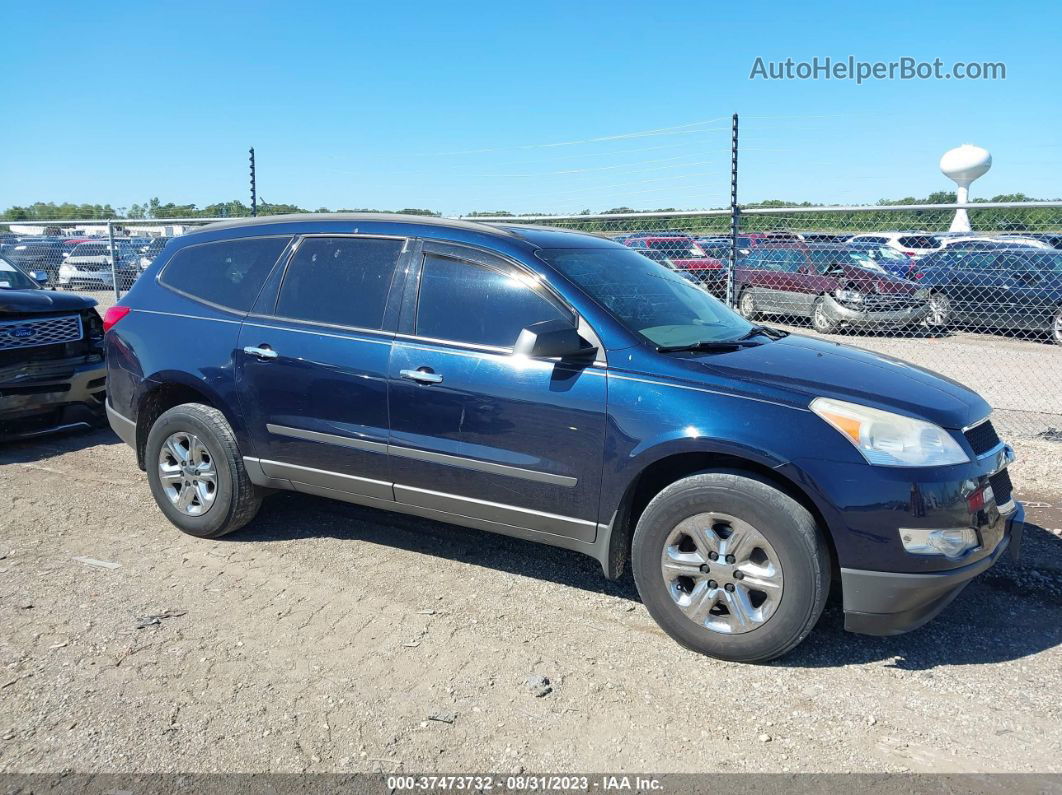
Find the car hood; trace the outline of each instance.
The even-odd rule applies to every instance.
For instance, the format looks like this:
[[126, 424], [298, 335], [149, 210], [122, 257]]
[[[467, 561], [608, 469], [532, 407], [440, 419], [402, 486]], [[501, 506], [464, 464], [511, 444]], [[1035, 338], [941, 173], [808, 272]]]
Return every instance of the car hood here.
[[790, 335], [782, 339], [720, 355], [698, 356], [683, 360], [691, 369], [700, 368], [717, 376], [802, 393], [808, 404], [813, 397], [823, 396], [858, 403], [925, 419], [947, 428], [960, 429], [980, 420], [989, 414], [991, 408], [982, 397], [970, 389], [946, 377], [891, 357], [799, 335]]
[[917, 287], [905, 280], [891, 274], [872, 269], [847, 264], [842, 266], [845, 278], [856, 284], [865, 291], [872, 291], [884, 294], [912, 294], [917, 291]]
[[60, 311], [78, 311], [95, 306], [97, 302], [91, 298], [71, 293], [37, 289], [21, 290], [12, 290], [0, 289], [0, 318], [6, 314], [46, 313]]

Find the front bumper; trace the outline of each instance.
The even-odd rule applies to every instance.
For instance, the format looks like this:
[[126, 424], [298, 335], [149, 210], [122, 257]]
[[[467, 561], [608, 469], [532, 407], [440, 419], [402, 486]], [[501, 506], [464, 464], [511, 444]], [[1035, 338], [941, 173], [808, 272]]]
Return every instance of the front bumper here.
[[1019, 557], [1024, 527], [1024, 508], [1015, 501], [1015, 509], [1006, 519], [1006, 529], [1003, 536], [990, 554], [968, 565], [946, 571], [925, 573], [899, 573], [841, 568], [841, 576], [846, 630], [868, 635], [895, 635], [918, 628], [932, 619], [951, 603], [971, 580], [994, 565], [1009, 548], [1013, 560]]
[[922, 321], [930, 314], [930, 308], [927, 302], [914, 305], [903, 309], [881, 311], [870, 308], [855, 308], [841, 304], [831, 296], [824, 296], [824, 310], [828, 318], [836, 322], [842, 322], [852, 326], [902, 326], [911, 325]]
[[103, 361], [86, 361], [83, 355], [75, 361], [66, 360], [35, 362], [4, 369], [4, 377], [0, 385], [0, 439], [25, 438], [81, 427], [91, 427], [99, 424], [103, 416], [105, 395], [106, 369]]

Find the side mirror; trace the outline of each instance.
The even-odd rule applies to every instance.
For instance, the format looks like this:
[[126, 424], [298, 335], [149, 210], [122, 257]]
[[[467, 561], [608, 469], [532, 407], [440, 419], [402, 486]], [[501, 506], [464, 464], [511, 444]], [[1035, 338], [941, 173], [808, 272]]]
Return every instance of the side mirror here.
[[46, 271], [40, 270], [34, 270], [29, 273], [30, 278], [39, 284], [45, 284], [49, 282], [49, 277]]
[[589, 356], [596, 352], [596, 348], [581, 337], [575, 327], [565, 320], [559, 319], [539, 322], [523, 329], [515, 342], [513, 353], [538, 358]]

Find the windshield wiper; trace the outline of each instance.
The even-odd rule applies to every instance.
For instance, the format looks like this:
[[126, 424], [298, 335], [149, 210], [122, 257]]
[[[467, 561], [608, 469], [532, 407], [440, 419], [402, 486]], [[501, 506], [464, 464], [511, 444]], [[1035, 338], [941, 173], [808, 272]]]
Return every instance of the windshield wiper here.
[[667, 346], [657, 346], [657, 352], [702, 351], [731, 350], [739, 348], [755, 346], [759, 344], [750, 339], [744, 339], [718, 340], [704, 340], [688, 344]]
[[780, 339], [789, 335], [789, 332], [783, 330], [761, 325], [754, 325], [748, 332], [738, 339], [743, 340], [747, 340], [757, 335], [762, 335], [772, 339]]

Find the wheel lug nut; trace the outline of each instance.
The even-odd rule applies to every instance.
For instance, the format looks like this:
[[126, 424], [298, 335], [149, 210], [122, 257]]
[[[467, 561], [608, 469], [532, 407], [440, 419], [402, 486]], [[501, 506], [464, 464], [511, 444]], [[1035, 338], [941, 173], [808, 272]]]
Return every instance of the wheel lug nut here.
[[702, 564], [699, 568], [701, 572], [707, 574], [710, 570], [709, 566], [706, 564]]
[[726, 564], [731, 564], [735, 563], [736, 559], [734, 555], [730, 554], [728, 554], [725, 559]]
[[712, 551], [713, 552], [709, 552], [708, 556], [710, 560], [715, 561], [718, 559], [718, 555], [716, 552]]
[[708, 583], [708, 587], [712, 589], [714, 589], [718, 587], [718, 583], [714, 580], [709, 580]]
[[732, 583], [727, 583], [724, 587], [727, 592], [734, 592], [735, 588], [734, 584]]
[[735, 571], [733, 574], [734, 579], [738, 580], [742, 580], [745, 576], [743, 572], [739, 571]]

